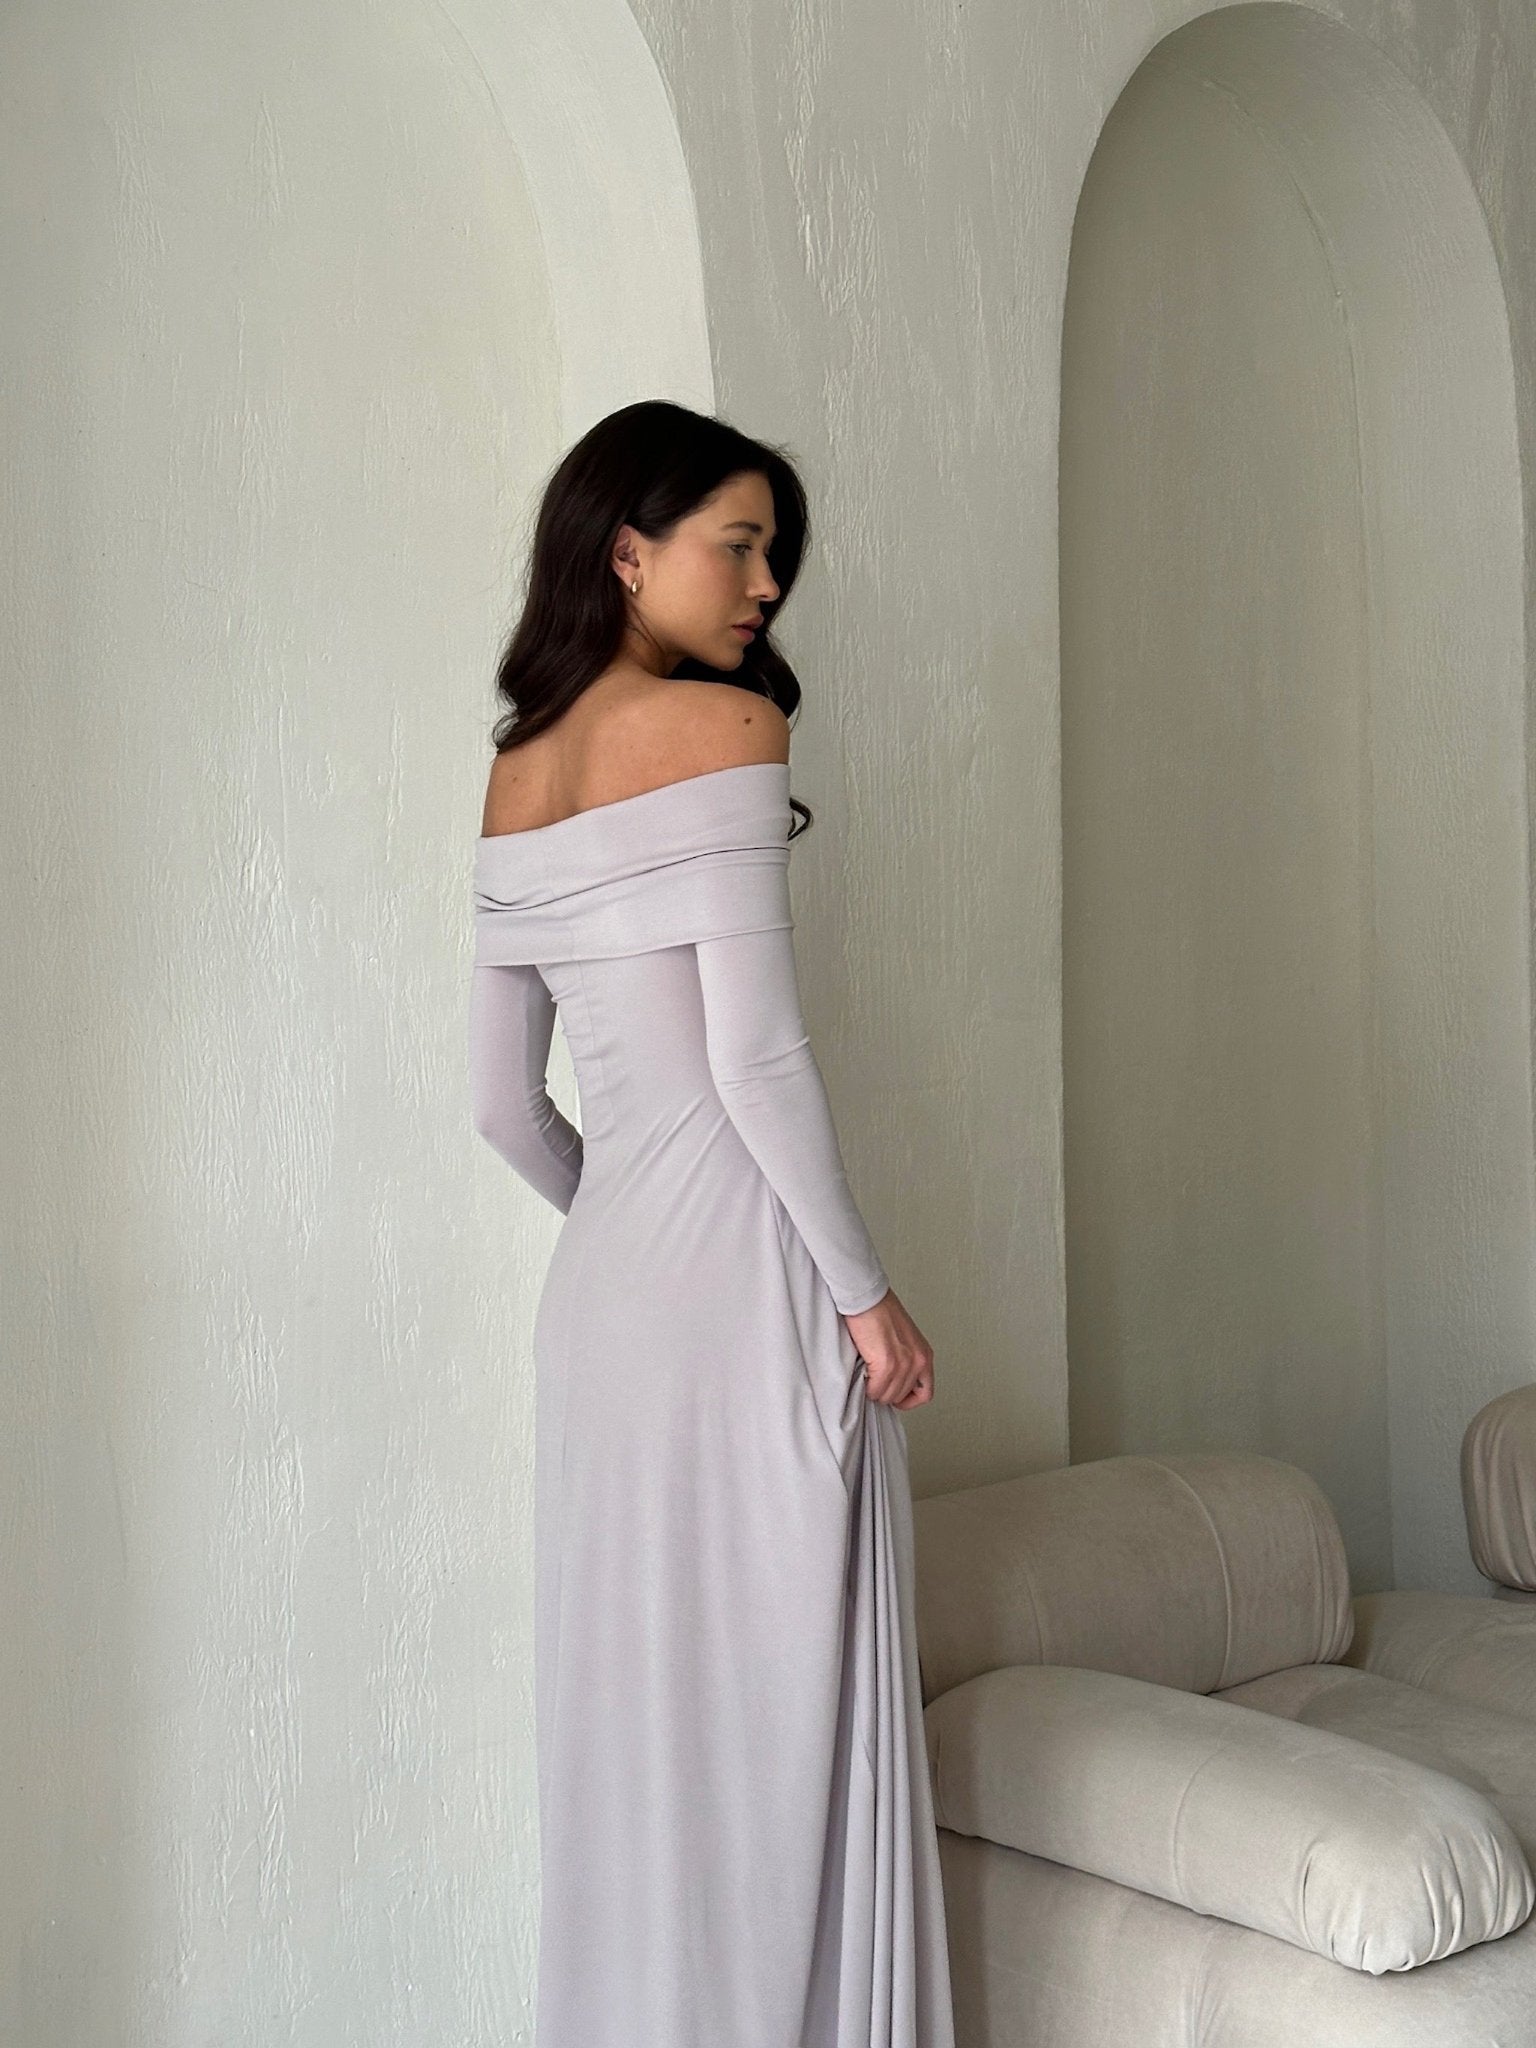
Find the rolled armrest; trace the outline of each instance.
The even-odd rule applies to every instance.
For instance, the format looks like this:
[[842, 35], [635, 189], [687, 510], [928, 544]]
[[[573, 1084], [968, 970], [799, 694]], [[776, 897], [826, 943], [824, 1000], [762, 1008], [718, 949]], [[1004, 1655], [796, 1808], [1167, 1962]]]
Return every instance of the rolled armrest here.
[[1536, 1905], [1536, 1880], [1509, 1824], [1484, 1796], [1450, 1776], [1342, 1735], [1227, 1702], [1102, 1671], [1040, 1664], [990, 1671], [930, 1702], [924, 1718], [938, 1823], [1260, 1931], [1370, 1974], [1409, 1969], [1503, 1935], [1525, 1922]]

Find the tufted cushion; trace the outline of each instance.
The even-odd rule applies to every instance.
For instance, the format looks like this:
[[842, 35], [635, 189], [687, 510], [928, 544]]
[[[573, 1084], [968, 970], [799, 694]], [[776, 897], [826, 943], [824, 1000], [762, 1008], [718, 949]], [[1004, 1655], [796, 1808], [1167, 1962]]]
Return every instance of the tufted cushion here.
[[1356, 1628], [1342, 1663], [1386, 1676], [1435, 1696], [1536, 1719], [1536, 1616], [1530, 1608], [1496, 1599], [1405, 1588], [1355, 1597]]
[[1483, 1795], [1448, 1775], [1345, 1736], [1246, 1707], [1098, 1670], [1032, 1664], [987, 1672], [940, 1696], [924, 1712], [938, 1825], [1060, 1863], [1264, 1933], [1369, 1974], [1407, 1970], [1501, 1936], [1522, 1924], [1536, 1905], [1536, 1881], [1512, 1828]]
[[1353, 1625], [1346, 1555], [1332, 1507], [1310, 1476], [1288, 1463], [1249, 1452], [1115, 1456], [915, 1501], [918, 1643], [925, 1701], [989, 1669], [1031, 1663], [1093, 1667], [1202, 1693], [1303, 1663], [1336, 1660], [1347, 1649]]

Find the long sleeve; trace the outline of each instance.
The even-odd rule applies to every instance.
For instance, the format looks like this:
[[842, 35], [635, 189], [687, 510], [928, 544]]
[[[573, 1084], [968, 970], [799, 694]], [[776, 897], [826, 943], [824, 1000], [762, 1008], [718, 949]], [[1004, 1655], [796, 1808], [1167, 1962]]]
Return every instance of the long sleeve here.
[[842, 1314], [856, 1314], [880, 1301], [890, 1285], [849, 1187], [823, 1078], [805, 1032], [791, 927], [725, 934], [696, 942], [710, 1069], [729, 1117], [798, 1230]]
[[534, 965], [477, 963], [473, 966], [469, 1004], [469, 1085], [474, 1128], [522, 1178], [563, 1213], [570, 1212], [584, 1163], [581, 1133], [563, 1115], [548, 1094], [546, 1076], [556, 1011], [548, 986]]

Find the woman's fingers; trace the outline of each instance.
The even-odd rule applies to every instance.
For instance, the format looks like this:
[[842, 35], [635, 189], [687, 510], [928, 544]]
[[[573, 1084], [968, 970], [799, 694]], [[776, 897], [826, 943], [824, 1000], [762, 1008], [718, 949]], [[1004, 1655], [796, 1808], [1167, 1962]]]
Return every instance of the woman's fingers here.
[[884, 1368], [873, 1367], [866, 1362], [865, 1373], [870, 1397], [898, 1407], [919, 1406], [933, 1398], [933, 1361], [930, 1353], [925, 1360], [920, 1354], [903, 1363], [893, 1360]]
[[922, 1405], [933, 1398], [933, 1351], [891, 1289], [874, 1308], [846, 1319], [859, 1347], [869, 1397], [893, 1406], [908, 1408]]

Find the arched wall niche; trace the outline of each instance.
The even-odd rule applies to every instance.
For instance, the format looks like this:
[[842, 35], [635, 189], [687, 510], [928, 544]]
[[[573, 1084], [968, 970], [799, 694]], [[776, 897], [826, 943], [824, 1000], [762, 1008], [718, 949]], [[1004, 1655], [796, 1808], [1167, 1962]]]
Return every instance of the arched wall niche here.
[[519, 162], [539, 227], [555, 320], [563, 447], [615, 407], [660, 394], [709, 412], [715, 402], [696, 211], [676, 120], [649, 46], [624, 0], [429, 0], [462, 43], [466, 61], [477, 73]]
[[13, 466], [32, 494], [13, 535], [16, 602], [0, 622], [14, 679], [3, 794], [17, 886], [4, 894], [8, 980], [9, 1412], [0, 1461], [8, 1517], [5, 1831], [13, 1861], [0, 1972], [4, 2040], [508, 2040], [525, 2024], [537, 1919], [530, 1666], [533, 1456], [529, 1319], [555, 1226], [470, 1131], [463, 1092], [470, 866], [494, 707], [492, 679], [529, 507], [560, 449], [613, 406], [659, 393], [713, 406], [694, 206], [667, 91], [624, 0], [455, 0], [240, 12], [136, 0], [94, 18], [19, 0], [8, 16], [7, 182], [36, 203], [16, 227], [6, 340]]
[[1256, 3], [1203, 14], [1160, 42], [1125, 85], [1098, 140], [1076, 211], [1064, 323], [1060, 457], [1063, 818], [1063, 1063], [1071, 1458], [1183, 1448], [1244, 1448], [1296, 1462], [1317, 1477], [1341, 1516], [1357, 1591], [1395, 1584], [1476, 1590], [1462, 1522], [1456, 1452], [1463, 1427], [1486, 1397], [1529, 1376], [1536, 1352], [1522, 510], [1511, 355], [1501, 278], [1475, 191], [1441, 126], [1405, 77], [1365, 40], [1304, 6]]

